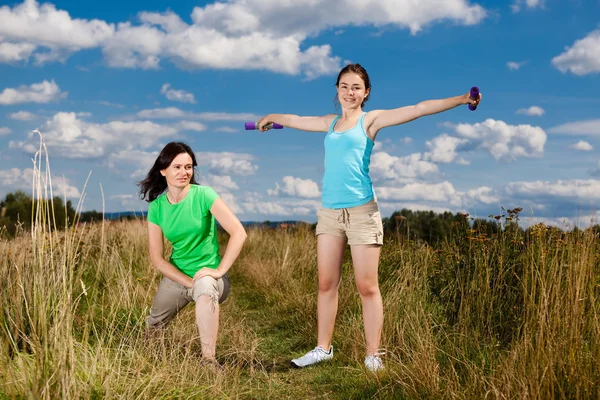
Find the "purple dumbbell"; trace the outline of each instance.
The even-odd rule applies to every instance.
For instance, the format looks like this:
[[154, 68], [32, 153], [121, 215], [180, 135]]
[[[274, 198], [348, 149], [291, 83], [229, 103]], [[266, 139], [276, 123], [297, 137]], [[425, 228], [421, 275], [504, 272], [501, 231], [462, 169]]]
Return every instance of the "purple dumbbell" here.
[[[470, 91], [469, 97], [474, 100], [477, 100], [479, 97], [479, 88], [475, 86], [471, 88]], [[470, 104], [469, 103], [468, 108], [472, 111], [476, 110], [477, 106], [475, 106]]]
[[[245, 129], [248, 130], [254, 130], [258, 129], [258, 123], [256, 122], [246, 122], [245, 125]], [[265, 126], [266, 130], [273, 129], [282, 129], [283, 127], [284, 126], [274, 123], [270, 123]]]

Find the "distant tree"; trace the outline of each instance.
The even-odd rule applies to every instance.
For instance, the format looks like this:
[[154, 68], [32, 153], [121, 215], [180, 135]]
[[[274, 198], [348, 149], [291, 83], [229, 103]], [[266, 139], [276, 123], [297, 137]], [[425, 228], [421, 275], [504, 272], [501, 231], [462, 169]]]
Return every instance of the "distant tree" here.
[[81, 213], [79, 221], [82, 222], [95, 222], [102, 221], [103, 217], [103, 213], [93, 210], [89, 211], [86, 211]]
[[69, 224], [73, 222], [76, 214], [74, 209], [70, 200], [65, 204], [61, 198], [56, 195], [51, 202], [45, 201], [35, 203], [35, 207], [31, 198], [21, 190], [13, 193], [8, 193], [3, 201], [0, 201], [0, 224], [10, 236], [14, 235], [19, 227], [23, 229], [31, 229], [32, 220], [39, 208], [49, 212], [47, 215], [47, 222], [51, 229], [63, 229]]
[[495, 221], [486, 220], [479, 218], [473, 221], [473, 229], [480, 233], [486, 233], [488, 237], [498, 234], [501, 230], [501, 226]]

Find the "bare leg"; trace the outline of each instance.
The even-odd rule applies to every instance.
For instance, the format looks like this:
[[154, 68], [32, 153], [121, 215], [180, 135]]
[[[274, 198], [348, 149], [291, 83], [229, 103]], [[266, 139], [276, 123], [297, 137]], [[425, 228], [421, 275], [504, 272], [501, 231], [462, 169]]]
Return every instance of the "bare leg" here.
[[331, 343], [338, 305], [338, 290], [341, 279], [341, 270], [344, 252], [347, 240], [345, 238], [324, 234], [319, 234], [317, 238], [318, 272], [318, 308], [317, 312], [318, 316], [318, 346], [328, 351], [330, 347]]
[[195, 309], [196, 321], [200, 335], [203, 358], [213, 360], [215, 357], [217, 336], [219, 325], [219, 304], [213, 300], [210, 296], [202, 295], [197, 298]]
[[383, 322], [383, 308], [381, 295], [378, 284], [378, 265], [381, 246], [377, 245], [352, 245], [351, 251], [354, 267], [356, 285], [361, 298], [363, 310], [363, 317], [367, 350], [368, 355], [376, 353], [379, 347]]

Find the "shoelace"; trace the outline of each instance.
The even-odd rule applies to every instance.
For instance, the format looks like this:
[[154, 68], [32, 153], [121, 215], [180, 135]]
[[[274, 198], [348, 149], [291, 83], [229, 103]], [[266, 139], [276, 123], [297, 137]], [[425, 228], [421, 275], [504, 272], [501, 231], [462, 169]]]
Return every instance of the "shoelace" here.
[[316, 347], [318, 348], [315, 348], [309, 352], [309, 354], [314, 355], [316, 355], [314, 356], [318, 355], [320, 348]]
[[330, 353], [330, 351], [326, 351], [326, 350], [318, 346], [317, 346], [306, 355], [310, 354], [316, 356], [314, 357], [319, 357], [319, 354], [322, 353], [329, 355]]
[[380, 348], [374, 353], [367, 355], [367, 357], [380, 357], [386, 355], [387, 350], [383, 348]]

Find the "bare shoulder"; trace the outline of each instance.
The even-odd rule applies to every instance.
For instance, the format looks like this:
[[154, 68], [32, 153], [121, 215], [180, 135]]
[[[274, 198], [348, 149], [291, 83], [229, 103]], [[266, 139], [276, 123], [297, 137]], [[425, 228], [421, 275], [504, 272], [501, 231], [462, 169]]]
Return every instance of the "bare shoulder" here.
[[328, 127], [330, 126], [338, 115], [336, 114], [327, 114], [322, 117], [326, 123]]
[[367, 112], [363, 120], [365, 126], [368, 124], [372, 123], [374, 119], [378, 117], [384, 110], [372, 110]]
[[372, 127], [375, 120], [380, 114], [386, 110], [370, 110], [372, 111], [368, 111], [364, 117], [363, 122], [364, 129], [368, 132]]

